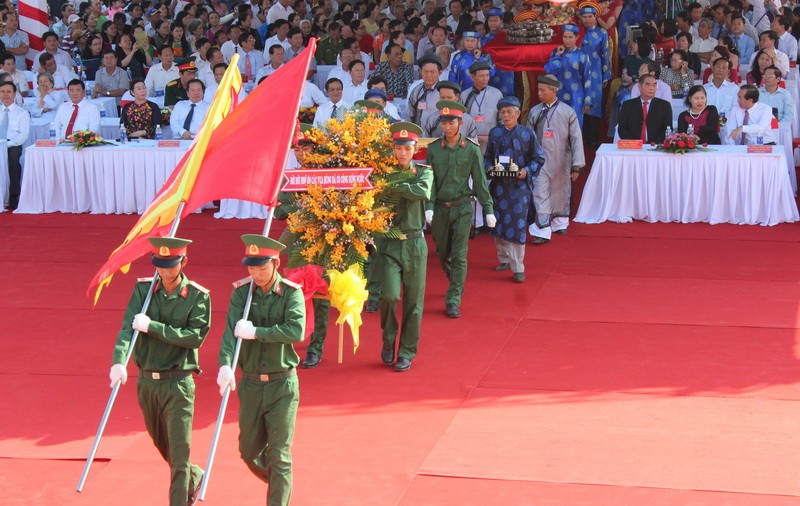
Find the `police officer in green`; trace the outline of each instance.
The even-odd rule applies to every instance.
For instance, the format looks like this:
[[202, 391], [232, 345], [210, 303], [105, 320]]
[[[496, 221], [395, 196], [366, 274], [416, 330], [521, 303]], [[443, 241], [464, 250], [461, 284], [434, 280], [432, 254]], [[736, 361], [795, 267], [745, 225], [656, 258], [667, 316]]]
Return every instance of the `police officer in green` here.
[[209, 331], [211, 312], [208, 290], [188, 279], [183, 270], [187, 262], [186, 251], [191, 241], [177, 238], [148, 238], [153, 247], [152, 262], [157, 268], [158, 278], [146, 313], [140, 313], [153, 278], [139, 279], [126, 310], [122, 328], [118, 335], [113, 355], [113, 365], [110, 373], [111, 387], [118, 381], [127, 382], [127, 373], [124, 363], [134, 329], [140, 332], [133, 354], [134, 361], [140, 371], [137, 386], [139, 404], [143, 412], [146, 427], [155, 445], [171, 469], [170, 506], [192, 504], [196, 501], [203, 475], [203, 470], [190, 462], [191, 432], [194, 408], [195, 386], [191, 373], [200, 371], [198, 364], [198, 350]]
[[381, 356], [384, 363], [390, 364], [394, 361], [396, 340], [398, 335], [398, 322], [395, 311], [395, 306], [399, 300], [402, 286], [402, 322], [399, 328], [399, 341], [398, 358], [393, 370], [400, 372], [409, 370], [418, 348], [424, 302], [427, 256], [428, 252], [422, 229], [425, 224], [425, 202], [430, 198], [433, 181], [433, 174], [429, 166], [412, 162], [418, 139], [423, 130], [418, 125], [408, 122], [398, 122], [390, 126], [394, 142], [394, 155], [400, 170], [413, 172], [415, 177], [392, 187], [387, 191], [400, 199], [395, 208], [395, 214], [392, 227], [404, 232], [404, 239], [386, 238], [381, 243], [379, 269], [381, 284], [380, 312], [383, 341]]
[[451, 318], [461, 317], [460, 307], [467, 270], [467, 248], [472, 220], [472, 209], [470, 198], [476, 195], [486, 214], [486, 224], [492, 229], [496, 224], [492, 198], [488, 190], [481, 151], [478, 144], [471, 140], [463, 138], [459, 131], [465, 109], [463, 105], [453, 101], [441, 100], [435, 104], [440, 114], [440, 126], [444, 136], [428, 146], [426, 161], [433, 169], [434, 181], [430, 200], [426, 203], [425, 219], [430, 224], [437, 255], [450, 283], [445, 300], [446, 315]]
[[[236, 387], [232, 362], [237, 338], [242, 340], [238, 364], [243, 373], [239, 391], [239, 451], [249, 470], [268, 485], [267, 504], [271, 506], [289, 504], [292, 486], [291, 447], [299, 398], [299, 388], [295, 369], [300, 360], [293, 346], [303, 340], [305, 321], [305, 304], [300, 286], [281, 277], [277, 272], [280, 265], [279, 253], [286, 247], [277, 241], [260, 235], [249, 234], [241, 236], [246, 248], [243, 262], [251, 276], [236, 282], [231, 296], [226, 325], [218, 358], [220, 368], [217, 380], [222, 395], [229, 385], [233, 391]], [[254, 284], [249, 314], [246, 320], [243, 316], [251, 279]]]
[[196, 78], [197, 72], [197, 68], [193, 60], [179, 66], [179, 78], [166, 83], [164, 99], [164, 105], [168, 107], [173, 105], [179, 101], [188, 100], [187, 90], [189, 81]]

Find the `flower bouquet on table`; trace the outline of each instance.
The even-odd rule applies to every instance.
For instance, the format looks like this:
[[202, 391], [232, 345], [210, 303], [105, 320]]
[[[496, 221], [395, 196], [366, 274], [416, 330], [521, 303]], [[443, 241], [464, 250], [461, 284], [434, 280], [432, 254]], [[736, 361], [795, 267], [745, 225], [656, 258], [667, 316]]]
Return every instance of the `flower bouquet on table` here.
[[287, 271], [317, 264], [331, 282], [326, 293], [332, 305], [339, 310], [340, 342], [344, 322], [351, 327], [355, 349], [358, 345], [358, 328], [361, 322], [361, 309], [368, 296], [363, 271], [363, 265], [370, 253], [375, 251], [375, 240], [379, 237], [403, 238], [403, 233], [392, 225], [397, 197], [393, 197], [391, 188], [416, 177], [413, 170], [402, 171], [397, 168], [393, 154], [393, 141], [385, 119], [375, 114], [361, 111], [349, 111], [342, 122], [332, 120], [321, 130], [314, 128], [304, 133], [305, 137], [314, 143], [310, 151], [299, 156], [302, 169], [309, 171], [336, 168], [372, 168], [371, 181], [372, 189], [357, 183], [346, 189], [311, 185], [303, 192], [280, 195], [281, 209], [288, 212], [286, 229], [281, 239], [288, 247]]
[[171, 114], [172, 110], [168, 107], [165, 107], [160, 109], [161, 117], [161, 125], [164, 126], [168, 126], [170, 123]]
[[314, 120], [318, 107], [316, 104], [314, 106], [300, 107], [298, 114], [298, 119], [300, 123], [312, 124]]
[[72, 133], [66, 140], [72, 143], [75, 150], [80, 150], [86, 147], [114, 144], [105, 140], [98, 134], [89, 130], [80, 130]]
[[664, 141], [659, 145], [651, 144], [656, 146], [651, 150], [660, 151], [676, 154], [684, 154], [691, 151], [712, 151], [708, 148], [706, 143], [701, 144], [698, 136], [692, 134], [682, 133], [676, 133], [666, 137]]

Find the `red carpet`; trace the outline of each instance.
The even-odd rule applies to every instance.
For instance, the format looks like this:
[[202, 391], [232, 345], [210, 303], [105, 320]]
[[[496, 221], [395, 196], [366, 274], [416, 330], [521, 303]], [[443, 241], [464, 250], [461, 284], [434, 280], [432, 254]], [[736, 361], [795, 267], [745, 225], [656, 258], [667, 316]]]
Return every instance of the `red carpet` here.
[[[320, 368], [301, 372], [301, 404], [293, 452], [295, 475], [294, 505], [470, 504], [800, 504], [800, 408], [800, 367], [797, 330], [800, 297], [799, 226], [753, 227], [634, 223], [586, 226], [577, 223], [547, 246], [527, 248], [527, 283], [514, 284], [509, 273], [495, 274], [496, 255], [491, 238], [480, 237], [470, 243], [469, 272], [461, 320], [449, 320], [443, 315], [444, 277], [431, 251], [421, 351], [409, 373], [395, 374], [380, 364], [379, 316], [366, 314], [360, 350], [337, 365], [334, 327]], [[0, 215], [0, 273], [8, 294], [0, 303], [0, 479], [4, 504], [164, 504], [168, 472], [145, 432], [131, 382], [122, 389], [83, 494], [74, 490], [109, 392], [107, 376], [113, 343], [135, 277], [153, 274], [146, 260], [134, 265], [131, 274], [115, 278], [94, 311], [83, 294], [88, 280], [136, 220], [134, 216]], [[194, 462], [204, 466], [219, 404], [216, 358], [232, 281], [245, 277], [238, 235], [260, 231], [263, 222], [215, 220], [208, 213], [187, 218], [179, 233], [194, 240], [187, 272], [212, 291], [212, 331], [202, 350], [193, 443]], [[230, 404], [206, 503], [211, 504], [263, 505], [266, 489], [237, 458], [236, 402]]]

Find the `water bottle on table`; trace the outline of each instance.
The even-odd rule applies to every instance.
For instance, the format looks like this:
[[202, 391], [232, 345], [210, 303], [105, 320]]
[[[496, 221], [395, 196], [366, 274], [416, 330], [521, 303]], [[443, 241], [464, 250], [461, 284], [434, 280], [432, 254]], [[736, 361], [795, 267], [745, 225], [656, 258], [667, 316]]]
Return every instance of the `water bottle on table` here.
[[56, 128], [54, 123], [51, 123], [49, 129], [49, 139], [52, 140], [56, 140]]
[[687, 134], [690, 136], [694, 135], [694, 126], [693, 124], [689, 124], [687, 128]]
[[127, 135], [126, 130], [124, 124], [121, 123], [119, 129], [119, 135], [120, 143], [122, 144], [126, 144], [127, 140]]
[[757, 134], [756, 139], [756, 144], [758, 145], [762, 145], [764, 144], [764, 140], [763, 133], [759, 131]]
[[154, 136], [156, 141], [161, 141], [163, 138], [163, 133], [161, 127], [161, 125], [157, 125], [155, 130], [155, 134]]
[[669, 137], [671, 136], [673, 132], [672, 133], [672, 128], [669, 126], [667, 126], [665, 133], [665, 137]]

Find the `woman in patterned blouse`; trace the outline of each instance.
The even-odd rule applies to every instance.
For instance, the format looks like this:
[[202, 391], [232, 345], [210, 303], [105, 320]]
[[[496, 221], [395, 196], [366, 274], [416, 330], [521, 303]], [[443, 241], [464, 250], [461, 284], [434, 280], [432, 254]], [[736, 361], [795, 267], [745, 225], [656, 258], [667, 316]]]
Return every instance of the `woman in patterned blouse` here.
[[142, 79], [135, 79], [131, 81], [131, 92], [135, 100], [127, 104], [122, 108], [121, 121], [125, 128], [129, 138], [137, 138], [154, 139], [156, 126], [160, 124], [162, 119], [160, 110], [157, 104], [151, 101], [147, 100], [147, 88]]

